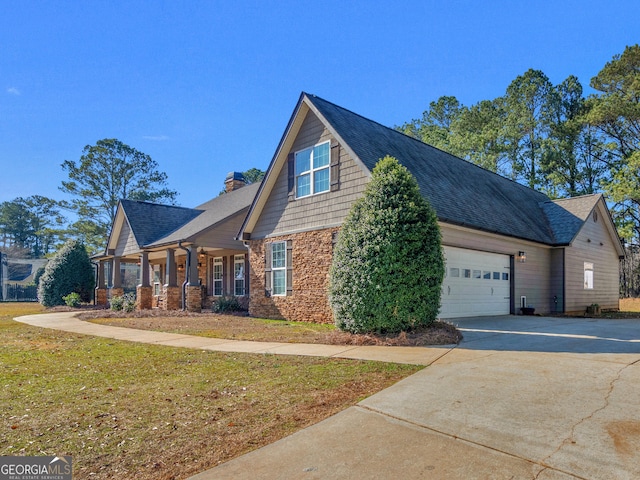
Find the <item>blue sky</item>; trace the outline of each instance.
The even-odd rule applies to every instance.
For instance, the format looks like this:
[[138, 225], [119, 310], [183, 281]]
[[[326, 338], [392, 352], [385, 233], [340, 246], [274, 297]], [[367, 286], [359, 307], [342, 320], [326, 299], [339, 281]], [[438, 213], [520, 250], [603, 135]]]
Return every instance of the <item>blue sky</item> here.
[[38, 194], [61, 200], [66, 197], [58, 188], [66, 176], [59, 165], [65, 160], [79, 160], [84, 146], [105, 138], [115, 138], [151, 156], [169, 176], [169, 186], [179, 192], [178, 203], [192, 207], [217, 195], [227, 172], [267, 168], [301, 91], [310, 92], [391, 127], [420, 117], [430, 102], [444, 95], [453, 95], [467, 105], [502, 95], [511, 81], [530, 68], [541, 69], [555, 85], [573, 73], [587, 88], [590, 78], [627, 45], [640, 43], [640, 1], [400, 1], [166, 1], [7, 1], [0, 8], [0, 201]]

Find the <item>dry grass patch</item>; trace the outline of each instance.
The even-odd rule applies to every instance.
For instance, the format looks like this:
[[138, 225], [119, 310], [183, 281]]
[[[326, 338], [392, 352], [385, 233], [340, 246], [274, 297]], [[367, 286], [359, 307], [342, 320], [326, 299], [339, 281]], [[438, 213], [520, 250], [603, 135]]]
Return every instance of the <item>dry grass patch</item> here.
[[12, 321], [11, 317], [42, 311], [38, 305], [0, 304], [0, 426], [0, 455], [73, 455], [75, 479], [177, 479], [185, 478], [251, 450], [270, 443], [353, 405], [362, 399], [417, 371], [422, 367], [371, 362], [303, 357], [220, 353], [131, 343], [37, 328]]
[[638, 314], [640, 311], [640, 298], [623, 298], [619, 300], [619, 308], [621, 313], [634, 313], [637, 318]]
[[97, 310], [80, 314], [80, 318], [97, 323], [148, 330], [195, 335], [209, 337], [272, 342], [311, 343], [348, 345], [419, 346], [457, 344], [462, 338], [461, 333], [450, 323], [438, 321], [429, 327], [411, 332], [403, 332], [398, 335], [379, 335], [375, 334], [357, 335], [340, 331], [331, 324], [320, 324], [262, 319], [245, 316], [204, 313], [199, 314], [180, 312], [146, 311], [128, 314], [106, 310]]

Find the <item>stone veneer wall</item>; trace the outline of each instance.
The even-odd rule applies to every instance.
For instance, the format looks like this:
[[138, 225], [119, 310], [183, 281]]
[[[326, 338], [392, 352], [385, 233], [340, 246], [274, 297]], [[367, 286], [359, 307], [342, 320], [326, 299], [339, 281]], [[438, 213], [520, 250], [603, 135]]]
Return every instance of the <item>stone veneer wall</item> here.
[[150, 309], [153, 305], [153, 287], [149, 286], [145, 287], [138, 285], [136, 289], [136, 309], [139, 310]]
[[[333, 254], [332, 236], [340, 227], [280, 236], [267, 239], [250, 241], [250, 294], [249, 311], [251, 315], [257, 317], [286, 319], [293, 321], [303, 321], [317, 323], [333, 323], [333, 317], [328, 301], [327, 293], [330, 267]], [[292, 240], [293, 288], [292, 295], [265, 297], [265, 244], [273, 242]]]
[[99, 287], [95, 289], [95, 293], [96, 305], [107, 306], [108, 304], [107, 294], [107, 290], [108, 289]]

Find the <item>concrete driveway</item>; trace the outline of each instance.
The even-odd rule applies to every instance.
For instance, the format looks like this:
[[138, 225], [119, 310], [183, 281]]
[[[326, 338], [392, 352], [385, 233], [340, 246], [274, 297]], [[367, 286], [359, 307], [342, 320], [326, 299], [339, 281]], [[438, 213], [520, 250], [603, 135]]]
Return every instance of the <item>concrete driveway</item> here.
[[589, 479], [640, 479], [640, 320], [600, 320], [510, 316], [506, 317], [466, 319], [456, 321], [466, 338], [426, 369], [363, 401], [359, 405], [282, 440], [194, 477], [198, 479], [264, 478], [273, 479], [394, 479]]

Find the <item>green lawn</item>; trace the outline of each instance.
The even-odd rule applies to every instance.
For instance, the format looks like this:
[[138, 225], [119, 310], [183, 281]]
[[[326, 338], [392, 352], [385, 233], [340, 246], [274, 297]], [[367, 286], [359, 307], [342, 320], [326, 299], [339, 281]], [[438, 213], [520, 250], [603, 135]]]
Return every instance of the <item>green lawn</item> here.
[[359, 361], [267, 355], [229, 354], [131, 343], [36, 328], [12, 321], [13, 316], [39, 312], [43, 308], [33, 304], [0, 304], [0, 405], [0, 455], [73, 455], [75, 478], [114, 478], [159, 479], [184, 478], [278, 439], [341, 410], [415, 372], [422, 367]]

